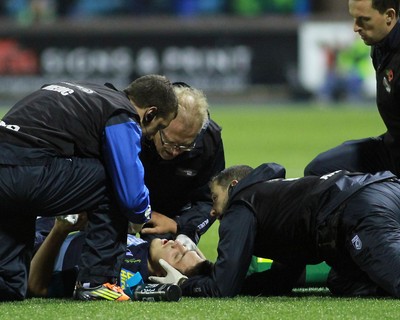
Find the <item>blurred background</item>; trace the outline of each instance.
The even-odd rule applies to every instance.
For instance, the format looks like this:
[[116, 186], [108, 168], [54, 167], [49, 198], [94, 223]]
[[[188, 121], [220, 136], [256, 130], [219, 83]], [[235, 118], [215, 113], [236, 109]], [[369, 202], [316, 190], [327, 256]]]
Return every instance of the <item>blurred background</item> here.
[[203, 90], [207, 95], [211, 104], [265, 104], [283, 101], [329, 103], [344, 102], [361, 103], [372, 100], [375, 94], [374, 75], [369, 56], [369, 48], [358, 39], [352, 30], [352, 20], [347, 11], [347, 1], [328, 0], [106, 0], [0, 0], [0, 101], [14, 101], [50, 81], [70, 79], [112, 83], [121, 89], [138, 76], [153, 73], [165, 75], [173, 81], [184, 81]]

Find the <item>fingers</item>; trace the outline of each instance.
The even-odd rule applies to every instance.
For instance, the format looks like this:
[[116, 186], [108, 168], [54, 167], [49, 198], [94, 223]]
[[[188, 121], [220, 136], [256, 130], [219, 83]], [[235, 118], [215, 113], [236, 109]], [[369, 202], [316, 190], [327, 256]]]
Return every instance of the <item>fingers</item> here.
[[175, 271], [175, 269], [167, 262], [163, 259], [159, 259], [159, 262], [162, 268], [168, 273], [172, 272], [170, 271]]
[[163, 279], [164, 281], [164, 278], [155, 276], [149, 276], [149, 278], [148, 279], [153, 282], [156, 283], [164, 284], [162, 283], [164, 283]]
[[150, 275], [149, 280], [157, 283], [169, 283], [176, 284], [180, 285], [181, 284], [186, 280], [189, 278], [183, 275], [180, 272], [174, 268], [167, 262], [163, 259], [159, 259], [159, 263], [162, 268], [166, 271], [167, 275], [164, 277], [151, 276]]
[[144, 224], [135, 224], [130, 222], [128, 228], [128, 233], [135, 234], [140, 232], [141, 231]]
[[177, 242], [178, 241], [185, 247], [189, 250], [191, 251], [195, 251], [202, 259], [206, 259], [204, 255], [198, 248], [196, 244], [187, 236], [183, 234], [179, 234], [176, 238]]
[[166, 261], [163, 259], [159, 259], [159, 262], [160, 264], [167, 273], [167, 277], [164, 279], [170, 283], [181, 285], [179, 284], [181, 284], [188, 279], [188, 277], [184, 275], [179, 271], [173, 267]]
[[196, 251], [197, 247], [195, 243], [187, 236], [183, 234], [179, 234], [176, 238], [179, 242], [189, 250], [194, 251]]
[[154, 226], [156, 227], [146, 227], [141, 230], [141, 233], [148, 234], [162, 234], [172, 232], [170, 229], [164, 227], [158, 226]]
[[143, 228], [141, 231], [141, 233], [146, 234], [150, 234], [163, 233], [159, 231], [157, 227], [145, 227], [147, 228]]
[[188, 277], [183, 275], [181, 275], [181, 276], [178, 280], [176, 284], [179, 286], [181, 286], [187, 279], [188, 281]]

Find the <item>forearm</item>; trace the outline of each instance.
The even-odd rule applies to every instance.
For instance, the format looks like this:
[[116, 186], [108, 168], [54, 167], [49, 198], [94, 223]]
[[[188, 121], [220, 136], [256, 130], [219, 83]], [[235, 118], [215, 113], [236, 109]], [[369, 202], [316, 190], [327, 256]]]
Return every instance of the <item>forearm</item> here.
[[204, 234], [210, 227], [214, 223], [215, 219], [214, 217], [211, 217], [210, 212], [212, 208], [211, 202], [203, 201], [199, 201], [194, 203], [192, 207], [188, 210], [181, 213], [181, 215], [175, 218], [178, 228], [178, 234], [184, 234], [191, 238], [194, 242], [198, 243], [200, 236]]
[[48, 287], [50, 283], [53, 272], [54, 264], [60, 249], [60, 248], [68, 234], [68, 231], [62, 231], [53, 228], [36, 253], [31, 261], [28, 283], [28, 291], [31, 296], [46, 297], [48, 293]]
[[182, 211], [178, 220], [177, 219], [179, 233], [187, 234], [191, 239], [197, 243], [201, 235], [205, 233], [214, 222], [216, 220], [209, 215], [212, 208], [212, 202], [209, 184], [210, 179], [225, 168], [225, 160], [223, 144], [218, 133], [219, 138], [214, 141], [210, 141], [210, 145], [213, 150], [212, 156], [208, 157], [206, 162], [203, 162], [201, 170], [198, 174], [196, 182], [197, 188], [190, 193], [190, 209], [186, 211]]
[[253, 213], [243, 205], [237, 205], [233, 211], [228, 211], [221, 221], [219, 231], [218, 257], [211, 274], [204, 276], [198, 276], [191, 278], [182, 285], [182, 290], [184, 295], [200, 297], [233, 297], [239, 293], [244, 281], [250, 263], [253, 250], [256, 228], [256, 220]]
[[135, 224], [144, 224], [150, 220], [151, 209], [149, 199], [149, 192], [147, 188], [144, 184], [144, 169], [139, 157], [141, 149], [140, 141], [141, 137], [141, 133], [140, 126], [123, 114], [109, 119], [104, 132], [103, 151], [104, 160], [107, 172], [111, 179], [114, 192], [116, 198], [121, 212], [126, 215], [129, 221]]

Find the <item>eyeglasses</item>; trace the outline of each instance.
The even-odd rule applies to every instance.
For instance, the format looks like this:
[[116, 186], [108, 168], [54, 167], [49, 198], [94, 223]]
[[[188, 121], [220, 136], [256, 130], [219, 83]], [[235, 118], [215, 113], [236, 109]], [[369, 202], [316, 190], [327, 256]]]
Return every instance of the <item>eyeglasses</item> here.
[[195, 148], [196, 144], [196, 141], [193, 141], [191, 144], [187, 145], [177, 145], [179, 144], [169, 142], [165, 140], [164, 134], [162, 130], [159, 130], [160, 137], [162, 146], [167, 148], [179, 151], [187, 152], [191, 151]]

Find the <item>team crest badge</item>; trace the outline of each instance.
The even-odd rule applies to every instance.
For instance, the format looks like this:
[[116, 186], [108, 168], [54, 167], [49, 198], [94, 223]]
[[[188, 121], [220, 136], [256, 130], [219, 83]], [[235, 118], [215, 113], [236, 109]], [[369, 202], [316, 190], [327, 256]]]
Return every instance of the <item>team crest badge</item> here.
[[353, 246], [356, 250], [361, 250], [362, 248], [362, 242], [358, 235], [355, 235], [352, 239], [351, 241]]
[[394, 75], [393, 71], [392, 69], [389, 69], [385, 70], [385, 75], [383, 79], [383, 86], [384, 86], [386, 91], [389, 93], [391, 92], [391, 83], [393, 79]]

